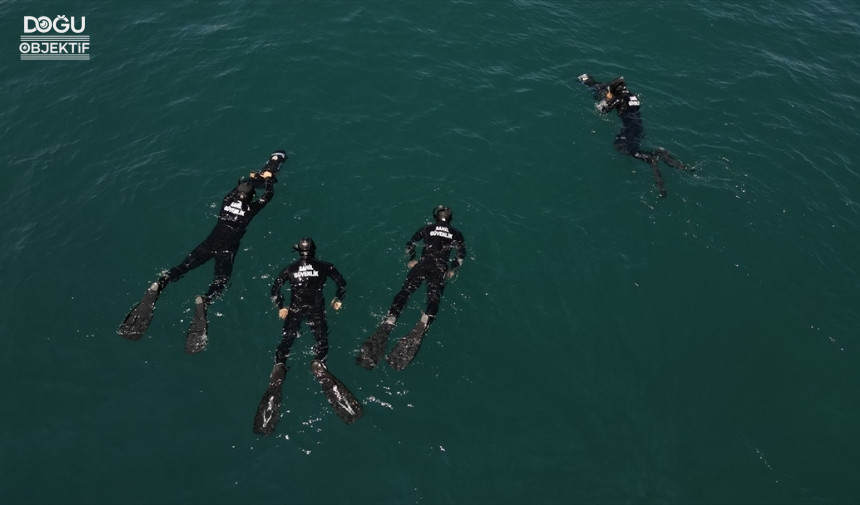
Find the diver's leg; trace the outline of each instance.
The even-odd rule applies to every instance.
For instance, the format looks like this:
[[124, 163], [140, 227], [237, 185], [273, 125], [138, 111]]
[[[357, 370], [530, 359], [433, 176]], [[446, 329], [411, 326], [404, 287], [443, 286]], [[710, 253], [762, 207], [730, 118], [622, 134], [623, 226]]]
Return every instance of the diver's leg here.
[[327, 358], [329, 348], [328, 339], [328, 329], [324, 306], [321, 308], [317, 308], [308, 320], [308, 325], [312, 331], [316, 342], [315, 355], [314, 359], [324, 364]]
[[298, 331], [303, 317], [291, 306], [287, 317], [284, 322], [282, 330], [282, 340], [276, 350], [275, 363], [286, 365], [286, 361], [290, 353], [292, 347], [298, 335]]
[[188, 272], [198, 267], [211, 259], [214, 255], [212, 250], [208, 243], [204, 241], [195, 248], [192, 252], [187, 255], [183, 262], [169, 269], [168, 272], [160, 277], [157, 282], [159, 291], [163, 290], [171, 282], [178, 280]]
[[658, 159], [657, 154], [641, 152], [635, 152], [634, 157], [643, 161], [649, 164], [652, 170], [653, 176], [659, 192], [659, 196], [665, 198], [667, 195], [662, 175], [658, 167]]
[[445, 287], [444, 280], [444, 271], [441, 275], [435, 276], [427, 281], [427, 303], [425, 313], [427, 317], [427, 327], [435, 320], [436, 315], [438, 312], [441, 299]]
[[220, 296], [226, 287], [231, 277], [236, 250], [226, 250], [224, 251], [218, 251], [215, 255], [215, 265], [214, 278], [203, 298], [207, 305], [212, 303], [212, 301]]
[[393, 317], [396, 320], [399, 316], [408, 301], [409, 298], [420, 285], [423, 280], [423, 274], [422, 276], [415, 266], [409, 273], [400, 291], [396, 294], [390, 307], [388, 313], [389, 318]]

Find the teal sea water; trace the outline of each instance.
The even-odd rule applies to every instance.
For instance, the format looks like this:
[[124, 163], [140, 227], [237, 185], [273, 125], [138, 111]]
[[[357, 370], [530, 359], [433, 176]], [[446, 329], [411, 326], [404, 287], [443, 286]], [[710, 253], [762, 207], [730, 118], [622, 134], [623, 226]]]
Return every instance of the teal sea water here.
[[[860, 141], [860, 5], [829, 0], [740, 2], [666, 1], [259, 2], [228, 0], [217, 2], [0, 2], [0, 179], [3, 188], [0, 260], [0, 504], [847, 504], [860, 502], [860, 370]], [[306, 234], [316, 239], [321, 258], [335, 263], [350, 283], [343, 310], [329, 315], [331, 349], [328, 366], [365, 404], [365, 416], [349, 427], [336, 418], [309, 370], [313, 340], [306, 330], [296, 342], [284, 388], [284, 407], [275, 437], [260, 438], [250, 428], [280, 337], [280, 323], [268, 297], [273, 278], [294, 256], [289, 247]], [[194, 298], [212, 279], [211, 263], [189, 274], [162, 294], [150, 331], [139, 343], [119, 338], [116, 327], [160, 271], [177, 263], [210, 231], [222, 197], [240, 176], [256, 169], [279, 147], [290, 153], [272, 203], [252, 223], [237, 257], [232, 285], [210, 310], [209, 349], [195, 356], [182, 353]], [[384, 366], [369, 373], [354, 364], [355, 351], [380, 320], [406, 275], [404, 243], [440, 202], [450, 206], [468, 244], [468, 260], [445, 292], [441, 309], [414, 363], [401, 373]], [[611, 149], [620, 120], [596, 114], [591, 96], [575, 79], [583, 71], [605, 81], [622, 74], [642, 101], [647, 147], [663, 146], [697, 169], [694, 174], [663, 167], [669, 198], [659, 200], [648, 167]], [[24, 16], [85, 16], [89, 61], [20, 61]], [[396, 331], [403, 335], [423, 306], [423, 288], [412, 299]]]

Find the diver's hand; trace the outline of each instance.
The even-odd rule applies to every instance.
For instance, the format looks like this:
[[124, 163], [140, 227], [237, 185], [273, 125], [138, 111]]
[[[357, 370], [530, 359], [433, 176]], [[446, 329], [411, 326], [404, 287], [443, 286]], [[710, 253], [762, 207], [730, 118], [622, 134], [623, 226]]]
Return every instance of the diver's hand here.
[[417, 260], [412, 260], [407, 263], [408, 268], [412, 269], [418, 262]]
[[280, 308], [278, 314], [280, 319], [284, 319], [285, 320], [289, 312], [289, 309], [287, 308]]
[[342, 302], [341, 301], [337, 299], [333, 299], [331, 303], [332, 308], [337, 311], [339, 311], [340, 310], [342, 306]]
[[447, 278], [451, 279], [452, 278], [456, 275], [457, 271], [457, 269], [451, 269], [446, 272], [446, 274]]

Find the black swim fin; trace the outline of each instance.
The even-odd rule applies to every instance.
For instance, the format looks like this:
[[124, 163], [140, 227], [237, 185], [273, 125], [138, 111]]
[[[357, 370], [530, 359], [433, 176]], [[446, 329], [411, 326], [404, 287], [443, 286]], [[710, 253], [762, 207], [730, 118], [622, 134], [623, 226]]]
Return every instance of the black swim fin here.
[[208, 327], [206, 303], [202, 297], [198, 296], [195, 301], [195, 307], [192, 322], [187, 333], [185, 345], [185, 353], [192, 354], [205, 350], [208, 343], [208, 338], [207, 331]]
[[669, 166], [677, 169], [687, 171], [694, 172], [695, 170], [677, 159], [670, 153], [664, 148], [659, 147], [653, 152], [657, 157]]
[[652, 172], [660, 197], [665, 198], [667, 197], [667, 193], [665, 189], [665, 183], [658, 166], [659, 155], [658, 150], [650, 153], [638, 151], [634, 153], [633, 156], [638, 159], [649, 164], [652, 170]]
[[429, 327], [429, 321], [426, 315], [422, 315], [422, 317], [419, 321], [408, 334], [400, 339], [387, 357], [388, 364], [394, 369], [399, 371], [404, 369], [414, 358], [420, 348], [423, 338]]
[[363, 407], [346, 385], [331, 373], [323, 363], [316, 359], [311, 362], [311, 369], [313, 374], [320, 384], [327, 399], [340, 419], [347, 424], [351, 424], [363, 415]]
[[259, 404], [254, 418], [253, 431], [258, 434], [265, 436], [269, 436], [274, 432], [280, 417], [279, 412], [282, 400], [282, 386], [287, 369], [283, 363], [277, 363], [272, 370], [268, 386]]
[[132, 308], [118, 329], [117, 333], [127, 339], [135, 341], [140, 340], [148, 328], [152, 320], [154, 314], [155, 304], [160, 294], [161, 289], [157, 283], [153, 283], [145, 292], [140, 302]]
[[366, 369], [371, 370], [377, 366], [385, 351], [389, 335], [393, 329], [396, 321], [393, 317], [389, 317], [383, 321], [374, 333], [363, 343], [356, 360], [357, 364]]

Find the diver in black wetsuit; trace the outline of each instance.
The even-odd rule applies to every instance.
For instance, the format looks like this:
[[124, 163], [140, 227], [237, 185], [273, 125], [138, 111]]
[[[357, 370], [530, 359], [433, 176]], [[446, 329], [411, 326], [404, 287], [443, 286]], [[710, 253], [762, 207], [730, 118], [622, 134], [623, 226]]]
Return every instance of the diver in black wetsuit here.
[[693, 171], [674, 157], [666, 150], [660, 147], [653, 151], [641, 151], [641, 145], [644, 135], [644, 130], [640, 113], [640, 103], [637, 96], [628, 91], [624, 77], [619, 77], [608, 84], [597, 82], [585, 73], [577, 77], [580, 82], [591, 88], [594, 97], [598, 102], [596, 106], [600, 113], [605, 114], [615, 109], [622, 122], [622, 128], [615, 138], [614, 147], [617, 151], [637, 158], [650, 165], [661, 197], [667, 196], [662, 175], [657, 165], [659, 160], [664, 161], [669, 166], [683, 170]]
[[[250, 178], [241, 180], [238, 184], [223, 200], [217, 223], [208, 236], [187, 256], [183, 262], [173, 267], [157, 281], [158, 290], [162, 291], [168, 284], [179, 279], [188, 272], [215, 258], [214, 278], [207, 292], [202, 296], [202, 300], [207, 306], [223, 292], [231, 276], [236, 252], [251, 220], [261, 210], [270, 202], [274, 194], [274, 184], [276, 180], [273, 173], [268, 170], [259, 174], [251, 173]], [[255, 185], [262, 185], [264, 189], [263, 195], [255, 201]], [[278, 156], [276, 152], [273, 157]]]
[[[410, 259], [408, 263], [410, 270], [400, 291], [395, 296], [386, 319], [393, 324], [399, 316], [412, 293], [426, 280], [427, 286], [426, 307], [422, 320], [429, 327], [437, 314], [446, 279], [453, 277], [464, 261], [466, 251], [463, 234], [451, 225], [452, 213], [450, 208], [438, 205], [433, 212], [435, 222], [421, 227], [407, 242], [406, 251]], [[424, 240], [424, 247], [419, 260], [415, 259], [417, 242]], [[456, 257], [449, 263], [450, 250], [457, 248]]]
[[[438, 311], [446, 280], [453, 277], [467, 256], [463, 234], [450, 224], [453, 216], [450, 208], [440, 205], [433, 209], [434, 222], [424, 226], [414, 233], [406, 245], [406, 252], [410, 258], [408, 264], [410, 270], [400, 291], [396, 294], [385, 318], [374, 333], [363, 344], [356, 360], [359, 365], [367, 369], [373, 369], [385, 350], [386, 342], [409, 298], [422, 283], [426, 281], [426, 307], [419, 321], [408, 335], [401, 340], [389, 356], [389, 364], [399, 370], [406, 366], [414, 356], [422, 338], [434, 320]], [[416, 260], [416, 242], [424, 240], [424, 246], [420, 259]], [[449, 259], [453, 248], [458, 252], [454, 259]]]
[[[323, 290], [326, 281], [329, 277], [336, 283], [336, 293], [331, 303], [332, 309], [340, 310], [345, 293], [346, 280], [333, 264], [315, 258], [316, 246], [312, 238], [303, 238], [292, 248], [300, 254], [300, 259], [285, 267], [276, 278], [271, 289], [272, 301], [278, 309], [279, 318], [284, 319], [281, 342], [276, 351], [275, 363], [284, 367], [291, 348], [297, 336], [302, 321], [306, 320], [314, 335], [316, 342], [316, 354], [314, 360], [324, 364], [328, 354], [328, 328], [326, 318], [326, 306]], [[281, 291], [286, 282], [291, 283], [289, 307], [284, 307], [284, 299]]]
[[[252, 172], [248, 178], [240, 180], [236, 187], [224, 198], [216, 224], [208, 236], [179, 264], [171, 268], [147, 289], [142, 300], [131, 310], [118, 330], [119, 334], [131, 340], [139, 340], [148, 328], [154, 312], [155, 302], [167, 285], [179, 279], [188, 272], [214, 258], [215, 262], [214, 278], [205, 294], [197, 297], [195, 311], [185, 350], [190, 353], [202, 351], [206, 342], [206, 307], [223, 292], [231, 276], [236, 252], [252, 218], [270, 202], [274, 194], [275, 175], [287, 158], [285, 151], [277, 151], [272, 153], [260, 172]], [[264, 194], [255, 201], [255, 187], [264, 188]]]
[[[300, 259], [285, 267], [276, 278], [271, 289], [272, 301], [278, 309], [279, 318], [284, 319], [282, 339], [276, 351], [275, 361], [266, 390], [258, 406], [253, 425], [253, 431], [264, 436], [272, 435], [278, 422], [283, 392], [282, 387], [287, 371], [286, 360], [297, 337], [302, 321], [306, 321], [313, 332], [316, 342], [315, 356], [311, 363], [311, 371], [322, 387], [325, 395], [339, 417], [349, 425], [363, 415], [363, 407], [346, 385], [334, 376], [325, 365], [328, 354], [328, 328], [326, 318], [326, 305], [323, 289], [328, 278], [333, 279], [336, 285], [336, 293], [330, 305], [336, 310], [341, 309], [345, 291], [346, 281], [333, 264], [315, 258], [316, 246], [312, 239], [305, 237], [292, 248], [300, 254]], [[290, 282], [290, 301], [288, 307], [284, 307], [284, 299], [281, 292], [286, 282]]]

